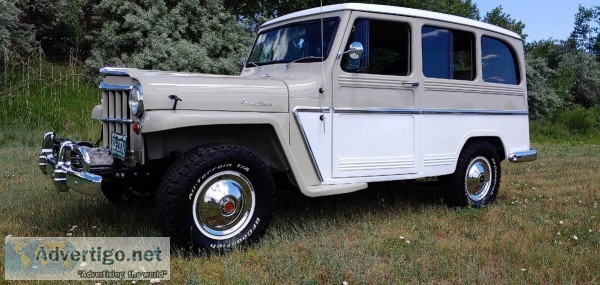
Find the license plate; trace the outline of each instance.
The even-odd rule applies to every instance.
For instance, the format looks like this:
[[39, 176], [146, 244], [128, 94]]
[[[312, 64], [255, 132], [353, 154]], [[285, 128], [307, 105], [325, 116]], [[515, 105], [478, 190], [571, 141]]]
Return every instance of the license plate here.
[[127, 136], [122, 135], [117, 133], [112, 133], [111, 138], [111, 151], [113, 156], [117, 158], [119, 158], [123, 160], [125, 159], [126, 151], [126, 144]]

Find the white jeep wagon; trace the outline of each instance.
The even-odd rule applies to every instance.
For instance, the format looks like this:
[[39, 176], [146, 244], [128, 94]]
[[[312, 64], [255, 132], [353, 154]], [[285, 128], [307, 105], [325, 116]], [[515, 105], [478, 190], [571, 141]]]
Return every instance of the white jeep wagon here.
[[260, 237], [268, 227], [276, 188], [274, 181], [284, 180], [308, 196], [332, 195], [366, 189], [371, 182], [439, 177], [444, 199], [449, 205], [481, 207], [494, 200], [500, 189], [501, 161], [518, 162], [534, 160], [537, 154], [529, 144], [527, 92], [522, 40], [517, 34], [495, 26], [455, 16], [398, 7], [361, 4], [340, 4], [296, 12], [262, 24], [241, 76], [227, 76], [155, 71], [124, 68], [102, 68], [102, 104], [95, 108], [92, 116], [103, 123], [101, 140], [96, 144], [56, 138], [52, 132], [45, 133], [39, 165], [42, 171], [50, 176], [59, 191], [73, 190], [91, 195], [104, 196], [114, 203], [123, 204], [155, 199], [157, 222], [162, 232], [178, 246], [211, 249], [227, 248]]

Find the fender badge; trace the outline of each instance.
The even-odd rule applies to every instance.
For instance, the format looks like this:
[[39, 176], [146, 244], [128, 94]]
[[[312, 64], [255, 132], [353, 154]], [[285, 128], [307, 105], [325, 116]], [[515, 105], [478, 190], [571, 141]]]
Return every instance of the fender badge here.
[[262, 101], [254, 101], [243, 99], [241, 103], [241, 105], [246, 106], [252, 106], [267, 107], [271, 107], [272, 105], [272, 103], [266, 103]]

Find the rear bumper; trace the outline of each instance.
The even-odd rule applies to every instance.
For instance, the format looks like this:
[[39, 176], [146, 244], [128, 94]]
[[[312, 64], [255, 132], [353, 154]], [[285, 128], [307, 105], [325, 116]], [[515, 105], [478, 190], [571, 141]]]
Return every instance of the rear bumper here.
[[530, 149], [532, 150], [517, 152], [509, 154], [508, 159], [509, 162], [516, 163], [524, 162], [533, 161], [537, 159], [537, 150], [533, 149]]
[[[113, 164], [113, 159], [108, 151], [88, 146], [84, 143], [78, 143], [68, 140], [56, 140], [53, 132], [46, 132], [44, 136], [42, 147], [39, 157], [39, 167], [43, 173], [50, 176], [56, 188], [59, 192], [65, 192], [71, 189], [81, 193], [97, 197], [103, 196], [101, 188], [103, 177], [100, 175], [92, 173], [91, 169], [99, 162], [104, 166]], [[77, 165], [73, 165], [73, 157], [76, 157]]]

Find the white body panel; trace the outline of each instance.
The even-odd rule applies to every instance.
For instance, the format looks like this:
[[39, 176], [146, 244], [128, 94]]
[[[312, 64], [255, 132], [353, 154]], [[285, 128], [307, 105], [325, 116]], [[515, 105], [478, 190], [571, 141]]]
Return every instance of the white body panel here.
[[373, 176], [416, 173], [415, 144], [415, 121], [413, 115], [377, 114], [336, 113], [333, 117], [335, 133], [333, 139], [333, 178], [339, 178]]

